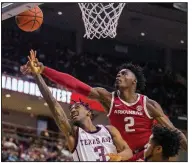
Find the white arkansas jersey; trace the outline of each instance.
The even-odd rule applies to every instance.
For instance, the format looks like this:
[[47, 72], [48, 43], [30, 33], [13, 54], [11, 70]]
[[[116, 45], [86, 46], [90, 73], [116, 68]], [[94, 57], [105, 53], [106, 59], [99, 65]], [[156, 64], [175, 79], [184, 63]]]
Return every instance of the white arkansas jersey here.
[[106, 127], [102, 125], [99, 125], [95, 127], [97, 127], [97, 131], [93, 132], [86, 132], [86, 131], [79, 127], [77, 130], [77, 134], [75, 147], [72, 153], [74, 161], [107, 161], [106, 154], [112, 153], [116, 154], [117, 152], [116, 147], [113, 143], [113, 141], [112, 137], [110, 133]]

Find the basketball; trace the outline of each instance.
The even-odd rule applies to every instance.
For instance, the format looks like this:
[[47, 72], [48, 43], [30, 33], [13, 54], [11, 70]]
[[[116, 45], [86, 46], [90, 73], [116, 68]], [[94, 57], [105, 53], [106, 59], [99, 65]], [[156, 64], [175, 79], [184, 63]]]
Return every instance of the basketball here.
[[38, 29], [39, 29], [42, 24], [43, 20], [43, 13], [39, 7], [37, 6], [32, 9], [26, 11], [16, 16], [16, 22], [19, 28], [24, 31], [27, 32], [32, 32]]

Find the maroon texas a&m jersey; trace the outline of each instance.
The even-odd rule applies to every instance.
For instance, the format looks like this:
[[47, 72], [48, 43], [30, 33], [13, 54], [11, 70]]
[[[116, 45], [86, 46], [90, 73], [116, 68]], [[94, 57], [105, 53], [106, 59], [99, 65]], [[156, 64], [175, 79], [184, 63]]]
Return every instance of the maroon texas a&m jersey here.
[[147, 144], [150, 136], [152, 132], [151, 131], [152, 126], [153, 124], [153, 120], [148, 113], [146, 107], [146, 99], [147, 97], [141, 94], [138, 94], [138, 96], [137, 100], [133, 103], [128, 103], [122, 100], [119, 96], [119, 92], [113, 92], [112, 94], [112, 98], [111, 105], [108, 116], [112, 125], [116, 127], [120, 132], [122, 136], [127, 143], [133, 151], [139, 150], [144, 148], [145, 144]]

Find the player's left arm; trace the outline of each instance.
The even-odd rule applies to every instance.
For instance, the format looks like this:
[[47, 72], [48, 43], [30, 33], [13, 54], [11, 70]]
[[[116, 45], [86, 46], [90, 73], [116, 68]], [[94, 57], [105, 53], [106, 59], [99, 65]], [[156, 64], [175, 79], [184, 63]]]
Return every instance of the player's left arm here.
[[114, 126], [109, 125], [105, 127], [109, 128], [108, 129], [111, 135], [115, 146], [116, 146], [118, 154], [108, 154], [109, 158], [110, 156], [110, 161], [126, 161], [130, 159], [133, 155], [132, 151], [128, 145], [122, 137], [120, 133]]
[[181, 147], [185, 150], [187, 150], [187, 140], [185, 136], [179, 129], [175, 128], [171, 121], [170, 121], [164, 113], [161, 107], [156, 101], [149, 99], [147, 99], [146, 106], [147, 106], [147, 110], [150, 116], [154, 118], [157, 122], [163, 126], [164, 126], [172, 130], [175, 130], [180, 133], [180, 135], [181, 141], [180, 139]]

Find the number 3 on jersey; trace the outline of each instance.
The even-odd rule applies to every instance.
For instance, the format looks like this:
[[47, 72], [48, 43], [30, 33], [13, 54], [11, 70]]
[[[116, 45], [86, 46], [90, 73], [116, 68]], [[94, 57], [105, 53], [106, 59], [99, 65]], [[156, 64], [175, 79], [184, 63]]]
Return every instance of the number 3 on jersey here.
[[134, 118], [132, 117], [125, 117], [124, 120], [125, 124], [126, 122], [125, 127], [125, 131], [128, 132], [133, 132], [136, 130], [132, 128], [130, 128], [134, 126]]
[[104, 148], [103, 146], [97, 146], [94, 148], [94, 152], [98, 153], [98, 154], [100, 158], [95, 161], [106, 161], [105, 153]]

